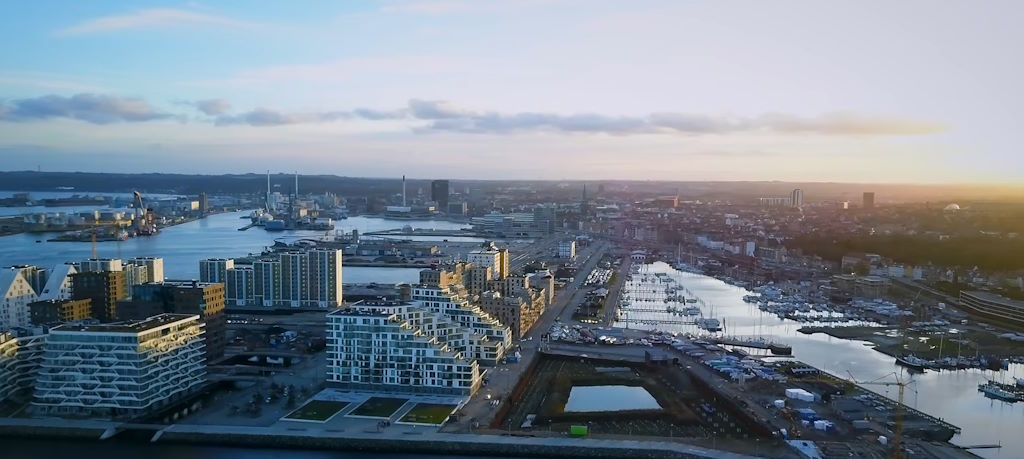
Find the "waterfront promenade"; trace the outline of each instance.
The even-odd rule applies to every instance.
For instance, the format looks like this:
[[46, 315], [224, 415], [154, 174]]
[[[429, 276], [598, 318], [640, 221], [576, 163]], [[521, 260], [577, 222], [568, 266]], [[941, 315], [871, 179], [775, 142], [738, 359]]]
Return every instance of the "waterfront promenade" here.
[[435, 432], [403, 426], [397, 426], [379, 431], [327, 429], [317, 423], [304, 423], [298, 426], [281, 423], [268, 427], [217, 425], [139, 425], [100, 421], [76, 421], [56, 419], [30, 419], [0, 418], [0, 436], [100, 438], [115, 435], [120, 430], [153, 431], [152, 443], [181, 443], [259, 447], [332, 448], [387, 452], [409, 452], [441, 454], [451, 453], [508, 456], [556, 455], [562, 457], [637, 458], [709, 458], [742, 459], [755, 457], [673, 442], [556, 437], [535, 437], [471, 434], [455, 434]]

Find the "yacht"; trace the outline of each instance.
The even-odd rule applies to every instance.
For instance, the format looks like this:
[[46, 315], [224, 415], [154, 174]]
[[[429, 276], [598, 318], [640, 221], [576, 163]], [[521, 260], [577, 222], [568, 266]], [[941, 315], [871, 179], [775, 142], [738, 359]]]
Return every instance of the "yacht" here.
[[927, 360], [919, 358], [913, 355], [906, 355], [901, 357], [896, 357], [896, 363], [909, 369], [909, 370], [923, 372], [930, 366], [929, 362]]
[[987, 397], [1009, 402], [1015, 402], [1019, 400], [1017, 395], [1002, 388], [990, 381], [990, 382], [978, 385], [978, 390], [984, 393]]

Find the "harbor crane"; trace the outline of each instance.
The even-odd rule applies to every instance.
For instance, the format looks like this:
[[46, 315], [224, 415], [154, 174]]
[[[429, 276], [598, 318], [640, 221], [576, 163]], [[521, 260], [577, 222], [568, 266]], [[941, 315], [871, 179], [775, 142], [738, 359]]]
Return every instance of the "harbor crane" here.
[[[902, 432], [902, 427], [905, 389], [908, 385], [913, 384], [913, 381], [904, 381], [898, 374], [894, 372], [881, 377], [875, 380], [860, 382], [856, 380], [852, 374], [848, 371], [851, 380], [854, 384], [863, 385], [877, 385], [890, 387], [895, 385], [898, 389], [898, 397], [896, 409], [894, 411], [893, 444], [894, 452], [892, 457], [896, 459], [903, 459]], [[895, 382], [881, 380], [890, 376], [894, 376]]]

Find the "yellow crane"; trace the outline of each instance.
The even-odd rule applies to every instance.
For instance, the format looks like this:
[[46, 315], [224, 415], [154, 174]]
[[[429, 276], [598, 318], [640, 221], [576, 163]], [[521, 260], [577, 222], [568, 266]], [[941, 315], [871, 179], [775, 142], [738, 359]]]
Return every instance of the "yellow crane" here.
[[[904, 381], [895, 371], [875, 380], [870, 381], [858, 382], [848, 370], [851, 381], [855, 384], [864, 385], [896, 386], [898, 389], [898, 395], [897, 406], [894, 412], [893, 443], [894, 452], [892, 457], [896, 459], [903, 459], [902, 434], [902, 428], [904, 401], [905, 387], [913, 383], [913, 381]], [[887, 378], [892, 375], [897, 381], [893, 382], [881, 380]]]

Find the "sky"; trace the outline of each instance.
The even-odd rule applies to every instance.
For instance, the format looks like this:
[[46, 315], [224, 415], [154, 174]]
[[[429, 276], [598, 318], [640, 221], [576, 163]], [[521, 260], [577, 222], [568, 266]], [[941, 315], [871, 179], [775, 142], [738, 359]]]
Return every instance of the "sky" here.
[[385, 1], [62, 2], [42, 0], [7, 4], [0, 26], [0, 170], [220, 173], [291, 171], [352, 176], [484, 179], [554, 179], [749, 180], [1024, 184], [1024, 159], [1019, 146], [1024, 118], [1024, 60], [1018, 46], [1024, 42], [1024, 3], [1013, 1], [628, 1], [573, 0], [463, 1], [455, 0]]

